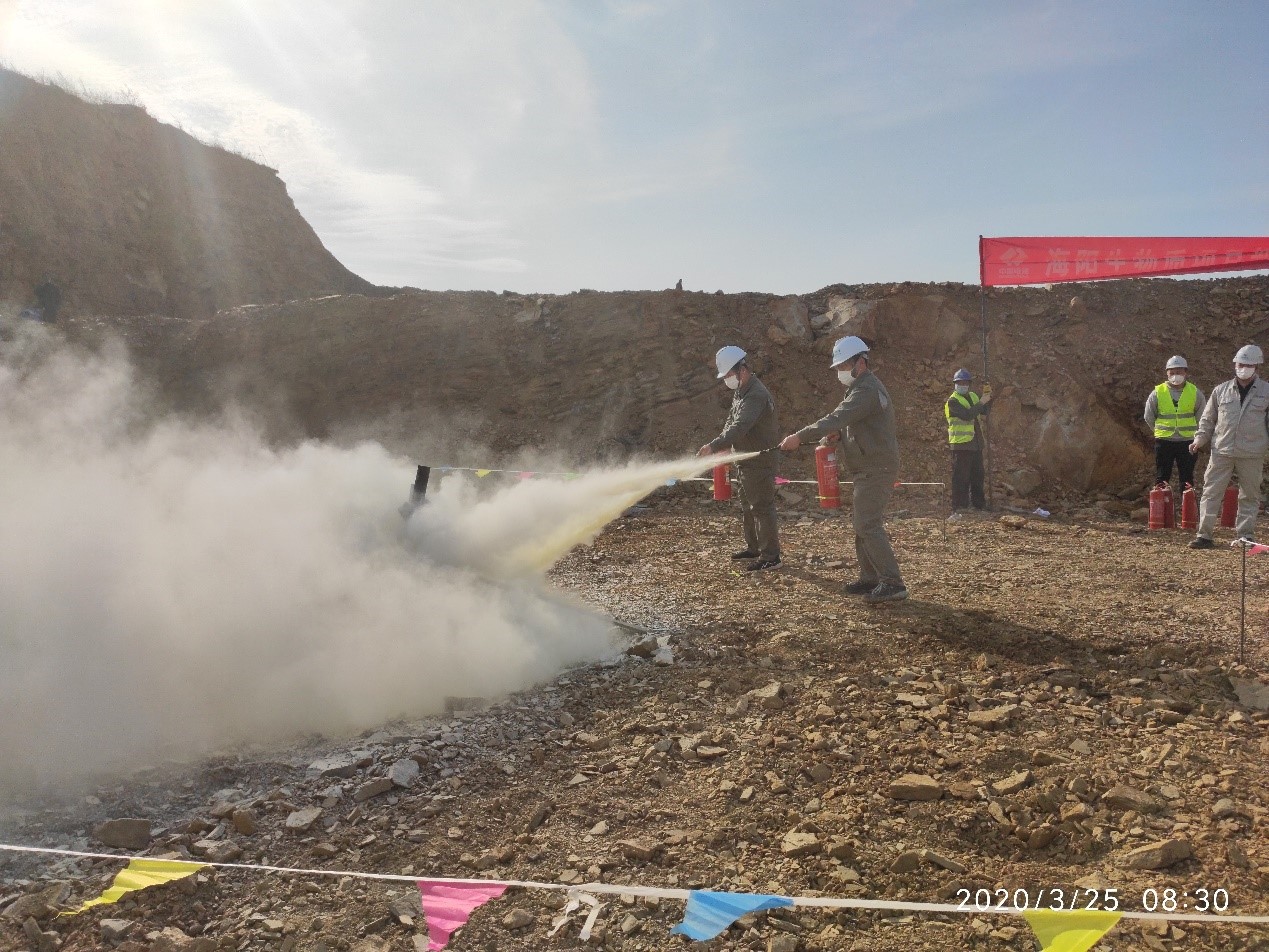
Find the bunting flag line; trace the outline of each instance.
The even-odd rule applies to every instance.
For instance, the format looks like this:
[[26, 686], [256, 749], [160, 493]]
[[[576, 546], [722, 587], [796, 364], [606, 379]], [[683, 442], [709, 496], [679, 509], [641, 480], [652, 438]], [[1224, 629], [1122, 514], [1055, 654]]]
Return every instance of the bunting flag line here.
[[793, 906], [793, 899], [772, 895], [736, 893], [692, 890], [689, 896], [683, 921], [671, 929], [672, 934], [680, 934], [697, 941], [713, 939], [723, 932], [738, 919], [752, 912]]
[[445, 880], [418, 880], [417, 885], [420, 891], [422, 909], [429, 936], [428, 951], [435, 952], [445, 949], [453, 933], [464, 926], [474, 911], [490, 900], [500, 897], [509, 886], [495, 882], [476, 883], [470, 882], [456, 883]]
[[116, 903], [126, 894], [160, 884], [186, 878], [206, 866], [202, 863], [153, 859], [134, 858], [115, 877], [110, 887], [97, 897], [86, 902], [76, 909], [63, 912], [58, 915], [67, 916], [76, 915], [96, 906]]
[[547, 472], [516, 470], [492, 468], [479, 468], [443, 465], [445, 466], [430, 466], [429, 469], [437, 473], [460, 472], [474, 472], [479, 479], [494, 473], [510, 474], [522, 479], [541, 477], [554, 477], [568, 480], [580, 478], [582, 474], [574, 472]]
[[1030, 910], [1023, 914], [1040, 943], [1040, 952], [1088, 952], [1108, 932], [1116, 925], [1122, 916], [1119, 912], [1091, 910]]
[[1269, 545], [1257, 543], [1245, 544], [1237, 540], [1231, 543], [1231, 547], [1237, 547], [1241, 544], [1245, 547], [1248, 555], [1253, 555], [1262, 554], [1269, 551]]
[[[906, 487], [945, 487], [946, 483], [941, 482], [901, 481], [893, 484], [895, 488]], [[777, 476], [775, 480], [776, 485], [818, 485], [818, 480], [798, 480]], [[666, 486], [677, 483], [698, 482], [713, 483], [712, 477], [688, 477], [667, 481]], [[853, 485], [853, 481], [847, 480], [841, 480], [838, 485], [847, 486]], [[733, 477], [732, 482], [737, 482]]]
[[[441, 877], [421, 879], [416, 876], [332, 869], [311, 869], [250, 864], [167, 860], [55, 848], [0, 844], [1, 851], [129, 863], [103, 895], [61, 915], [71, 915], [96, 905], [113, 902], [129, 892], [189, 876], [201, 868], [412, 883], [420, 890], [421, 906], [429, 932], [429, 951], [440, 952], [478, 906], [503, 895], [509, 887], [568, 893], [564, 921], [583, 904], [591, 906], [579, 938], [588, 939], [600, 911], [600, 895], [646, 897], [686, 901], [684, 919], [670, 931], [698, 940], [714, 938], [747, 913], [773, 908], [880, 910], [953, 914], [1025, 916], [1046, 952], [1086, 952], [1121, 918], [1158, 921], [1201, 922], [1216, 925], [1240, 924], [1269, 925], [1269, 914], [1235, 915], [1187, 912], [1102, 912], [1083, 910], [1041, 910], [1004, 906], [981, 907], [975, 904], [814, 896], [783, 896], [608, 883], [591, 883], [580, 886], [535, 881], [470, 879]], [[557, 918], [555, 929], [563, 927]]]
[[[512, 475], [521, 480], [546, 477], [570, 480], [581, 478], [582, 474], [569, 472], [545, 472], [451, 466], [431, 466], [430, 470], [437, 473], [458, 472], [472, 472], [479, 479], [496, 473]], [[775, 482], [776, 486], [795, 485], [818, 485], [818, 481], [813, 479], [791, 479], [776, 475]], [[672, 487], [681, 483], [698, 482], [713, 482], [712, 477], [689, 477], [667, 479], [664, 486]], [[895, 488], [906, 487], [946, 487], [944, 482], [910, 482], [901, 481], [893, 483]], [[840, 485], [846, 486], [853, 485], [853, 481], [841, 481]]]

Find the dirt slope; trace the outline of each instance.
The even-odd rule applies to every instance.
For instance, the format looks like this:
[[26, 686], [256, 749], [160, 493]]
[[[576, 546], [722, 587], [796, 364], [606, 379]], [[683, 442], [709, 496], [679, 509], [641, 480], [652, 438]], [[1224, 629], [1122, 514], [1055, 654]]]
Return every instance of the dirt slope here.
[[[482, 292], [408, 292], [381, 299], [355, 295], [228, 310], [207, 321], [103, 321], [94, 326], [122, 331], [145, 368], [180, 407], [211, 407], [231, 391], [258, 406], [278, 432], [322, 437], [352, 431], [377, 438], [425, 462], [486, 466], [553, 455], [573, 460], [637, 453], [672, 454], [697, 447], [720, 429], [730, 395], [716, 382], [711, 356], [724, 343], [740, 343], [775, 396], [786, 431], [814, 420], [837, 404], [842, 390], [826, 366], [834, 338], [859, 332], [876, 346], [876, 368], [898, 406], [904, 479], [944, 479], [948, 470], [943, 406], [955, 368], [967, 365], [982, 379], [980, 302], [975, 286], [907, 284], [835, 286], [803, 296], [674, 292], [589, 293], [536, 297]], [[1002, 502], [1084, 505], [1099, 501], [1125, 513], [1136, 505], [1152, 471], [1152, 439], [1139, 420], [1143, 403], [1173, 352], [1188, 356], [1195, 381], [1206, 391], [1229, 374], [1232, 353], [1244, 342], [1269, 337], [1269, 278], [1204, 281], [1140, 280], [1064, 287], [992, 290], [988, 297], [991, 379], [1003, 394], [992, 417], [995, 487]], [[785, 460], [785, 476], [807, 476], [809, 453]]]
[[295, 207], [275, 171], [224, 150], [205, 145], [134, 106], [94, 104], [0, 68], [0, 301], [19, 306], [31, 303], [33, 288], [48, 276], [63, 289], [64, 310], [78, 313], [209, 315], [221, 308], [249, 302], [272, 302], [327, 293], [368, 290], [370, 285], [346, 269], [328, 252]]

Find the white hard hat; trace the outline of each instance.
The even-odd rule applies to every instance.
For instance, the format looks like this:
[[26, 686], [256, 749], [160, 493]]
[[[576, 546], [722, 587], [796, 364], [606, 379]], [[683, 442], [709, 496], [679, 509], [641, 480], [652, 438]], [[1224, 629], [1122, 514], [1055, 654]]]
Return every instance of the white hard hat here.
[[721, 379], [731, 372], [747, 355], [743, 349], [734, 345], [728, 345], [719, 349], [716, 355], [717, 378]]
[[832, 361], [829, 368], [835, 368], [862, 355], [868, 354], [870, 348], [862, 339], [856, 336], [849, 336], [840, 339], [835, 342], [832, 353]]
[[1264, 361], [1263, 352], [1259, 346], [1252, 344], [1248, 344], [1239, 349], [1234, 358], [1234, 362], [1251, 365], [1261, 365]]
[[1188, 364], [1186, 360], [1183, 356], [1177, 355], [1170, 358], [1166, 364], [1165, 369], [1169, 370], [1176, 369], [1188, 369]]

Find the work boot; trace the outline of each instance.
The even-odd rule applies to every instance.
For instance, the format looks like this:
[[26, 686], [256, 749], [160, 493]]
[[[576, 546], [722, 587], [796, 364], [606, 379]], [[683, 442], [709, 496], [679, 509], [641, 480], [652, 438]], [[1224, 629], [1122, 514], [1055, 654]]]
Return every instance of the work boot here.
[[1215, 547], [1214, 541], [1208, 537], [1198, 536], [1187, 545], [1192, 549], [1211, 549]]
[[864, 597], [864, 601], [871, 604], [889, 601], [905, 600], [908, 596], [908, 590], [901, 584], [895, 584], [883, 581], [878, 583], [876, 587]]
[[780, 568], [783, 562], [778, 558], [763, 558], [754, 562], [747, 567], [747, 571], [752, 572], [771, 570]]
[[755, 550], [745, 549], [734, 553], [730, 557], [731, 559], [736, 561], [757, 558], [761, 553]]
[[869, 581], [859, 580], [844, 587], [844, 594], [851, 596], [860, 596], [867, 595], [877, 587], [878, 581]]

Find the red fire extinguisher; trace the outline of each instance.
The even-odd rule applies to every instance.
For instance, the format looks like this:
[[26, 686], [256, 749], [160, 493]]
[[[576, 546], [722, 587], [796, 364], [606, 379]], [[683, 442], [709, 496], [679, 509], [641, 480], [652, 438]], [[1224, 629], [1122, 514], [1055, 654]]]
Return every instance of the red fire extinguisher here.
[[732, 490], [729, 478], [729, 464], [721, 464], [713, 468], [713, 497], [715, 501], [729, 501], [732, 497]]
[[1190, 531], [1196, 530], [1198, 525], [1198, 507], [1197, 496], [1191, 483], [1186, 485], [1182, 494], [1181, 517], [1181, 529]]
[[836, 452], [834, 447], [821, 445], [816, 448], [816, 470], [818, 489], [818, 494], [821, 508], [832, 509], [840, 509], [840, 491]]
[[1225, 528], [1233, 528], [1236, 521], [1239, 491], [1237, 486], [1232, 483], [1227, 486], [1223, 499], [1220, 518], [1220, 525]]
[[1164, 483], [1163, 487], [1165, 495], [1164, 506], [1164, 528], [1171, 529], [1175, 529], [1175, 507], [1174, 496], [1172, 491], [1170, 485]]
[[1148, 529], [1152, 531], [1167, 528], [1167, 517], [1166, 512], [1169, 494], [1167, 487], [1162, 483], [1155, 486], [1149, 493], [1149, 508]]

